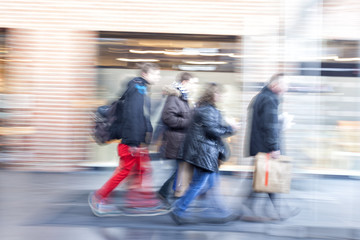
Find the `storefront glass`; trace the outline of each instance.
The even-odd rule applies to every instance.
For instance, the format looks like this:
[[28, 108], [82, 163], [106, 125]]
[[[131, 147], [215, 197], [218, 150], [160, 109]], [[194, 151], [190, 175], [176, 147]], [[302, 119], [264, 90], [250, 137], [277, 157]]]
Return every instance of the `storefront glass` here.
[[[225, 87], [225, 93], [220, 107], [226, 117], [234, 118], [240, 121], [240, 109], [237, 104], [241, 101], [241, 83], [237, 81], [237, 77], [236, 73], [239, 68], [239, 49], [237, 48], [239, 41], [235, 36], [194, 35], [170, 34], [151, 34], [117, 33], [101, 32], [98, 41], [99, 56], [98, 61], [98, 98], [102, 100], [110, 101], [120, 95], [124, 91], [126, 83], [132, 78], [138, 75], [138, 68], [137, 64], [148, 61], [155, 62], [161, 66], [161, 81], [156, 85], [151, 87], [152, 111], [152, 123], [155, 128], [160, 113], [159, 104], [162, 98], [161, 91], [162, 87], [166, 85], [172, 84], [180, 73], [186, 71], [191, 73], [196, 77], [197, 81], [192, 85], [190, 99], [191, 103], [194, 104], [198, 97], [203, 85], [208, 82], [215, 82], [221, 84]], [[114, 146], [96, 147], [96, 161], [111, 161], [117, 158]], [[238, 136], [234, 136], [229, 141], [233, 152], [231, 162], [234, 163], [238, 162], [240, 142]], [[157, 151], [153, 147], [152, 151]]]
[[[283, 133], [284, 140], [283, 153], [294, 158], [294, 167], [302, 170], [335, 169], [360, 171], [358, 143], [360, 134], [358, 90], [359, 64], [359, 41], [350, 40], [305, 40], [292, 42], [288, 40], [282, 40], [281, 36], [263, 37], [259, 36], [239, 38], [231, 36], [164, 34], [117, 33], [101, 32], [98, 41], [99, 50], [98, 67], [98, 100], [110, 101], [121, 94], [127, 81], [138, 74], [137, 64], [146, 61], [152, 61], [160, 64], [162, 78], [160, 83], [151, 89], [153, 111], [152, 120], [155, 127], [159, 114], [158, 106], [161, 99], [161, 89], [164, 85], [171, 84], [179, 73], [187, 71], [195, 75], [198, 81], [192, 88], [191, 101], [195, 102], [204, 83], [215, 82], [223, 84], [226, 90], [220, 107], [226, 117], [233, 118], [241, 122], [242, 129], [236, 135], [229, 139], [232, 155], [228, 165], [233, 166], [251, 165], [253, 160], [243, 157], [247, 107], [252, 98], [257, 94], [272, 74], [283, 70], [287, 75], [290, 89], [284, 96], [280, 107], [282, 112], [286, 112], [294, 117], [294, 125]], [[95, 146], [94, 160], [98, 162], [117, 162], [116, 143], [103, 147]], [[275, 63], [283, 67], [271, 67], [275, 51], [261, 46], [272, 45], [272, 41], [278, 43], [278, 59]], [[289, 58], [290, 55], [296, 55], [296, 58]]]

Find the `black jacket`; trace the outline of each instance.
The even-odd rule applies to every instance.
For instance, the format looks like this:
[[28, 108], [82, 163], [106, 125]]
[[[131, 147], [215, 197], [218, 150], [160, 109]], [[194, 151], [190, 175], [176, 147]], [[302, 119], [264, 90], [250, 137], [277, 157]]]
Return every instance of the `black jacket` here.
[[257, 153], [262, 152], [268, 153], [272, 151], [280, 150], [279, 127], [278, 114], [278, 110], [279, 100], [278, 95], [272, 92], [268, 87], [264, 87], [258, 95], [253, 100], [249, 107], [252, 113], [251, 122], [250, 145], [250, 156], [255, 156]]
[[194, 112], [193, 120], [185, 137], [183, 153], [183, 160], [203, 169], [212, 172], [217, 172], [219, 167], [218, 165], [219, 153], [224, 151], [224, 145], [220, 142], [222, 141], [221, 137], [232, 134], [233, 130], [230, 126], [223, 124], [220, 111], [211, 105], [205, 105], [196, 108]]
[[187, 100], [183, 99], [181, 93], [178, 89], [167, 87], [166, 89], [162, 89], [167, 93], [168, 96], [165, 103], [162, 114], [162, 119], [163, 123], [168, 127], [164, 134], [164, 139], [165, 157], [171, 159], [176, 159], [179, 155], [179, 150], [184, 140], [186, 132], [190, 124], [192, 115], [189, 105]]
[[128, 84], [128, 90], [123, 94], [127, 94], [125, 100], [123, 107], [122, 116], [122, 143], [131, 146], [138, 146], [145, 141], [145, 137], [147, 132], [151, 134], [153, 130], [150, 120], [150, 100], [147, 94], [147, 87], [148, 83], [144, 78], [138, 77], [131, 80]]

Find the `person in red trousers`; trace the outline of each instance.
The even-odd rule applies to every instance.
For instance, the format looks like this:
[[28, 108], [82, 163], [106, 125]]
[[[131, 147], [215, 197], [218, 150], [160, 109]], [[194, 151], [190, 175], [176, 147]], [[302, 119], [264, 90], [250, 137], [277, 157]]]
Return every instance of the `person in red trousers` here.
[[[150, 99], [147, 94], [148, 85], [158, 82], [160, 77], [160, 71], [158, 65], [151, 63], [145, 63], [141, 68], [141, 77], [137, 77], [131, 80], [125, 93], [126, 94], [121, 116], [121, 124], [119, 128], [114, 128], [114, 131], [121, 131], [121, 142], [117, 148], [120, 159], [118, 166], [108, 181], [97, 191], [90, 193], [88, 200], [93, 213], [98, 216], [115, 215], [119, 215], [128, 213], [153, 214], [157, 214], [163, 210], [161, 205], [155, 194], [144, 187], [144, 183], [151, 183], [150, 159], [147, 146], [150, 142], [153, 129], [150, 120]], [[109, 194], [127, 177], [130, 186], [127, 192], [127, 207], [120, 210], [116, 205], [109, 203]]]

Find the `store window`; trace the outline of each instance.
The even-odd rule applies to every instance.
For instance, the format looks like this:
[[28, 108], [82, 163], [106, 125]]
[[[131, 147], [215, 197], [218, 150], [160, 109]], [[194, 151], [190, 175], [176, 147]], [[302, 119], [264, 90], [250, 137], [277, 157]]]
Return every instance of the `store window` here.
[[294, 117], [296, 125], [287, 135], [287, 153], [294, 157], [299, 166], [315, 169], [335, 169], [339, 173], [344, 173], [339, 170], [353, 171], [360, 171], [360, 165], [358, 160], [360, 155], [360, 115], [359, 92], [360, 54], [359, 41], [349, 40], [323, 39], [317, 46], [315, 55], [305, 51], [307, 60], [299, 62], [299, 75], [291, 78], [290, 90], [286, 97], [286, 108]]
[[[132, 78], [138, 75], [138, 64], [145, 62], [155, 62], [161, 67], [161, 82], [151, 88], [152, 110], [152, 117], [153, 126], [156, 126], [156, 119], [159, 115], [159, 109], [157, 107], [162, 97], [161, 92], [162, 87], [175, 81], [178, 74], [185, 71], [193, 74], [198, 79], [197, 83], [193, 85], [190, 98], [192, 102], [196, 101], [201, 90], [202, 85], [207, 82], [215, 82], [223, 85], [226, 92], [220, 107], [226, 117], [240, 119], [240, 110], [237, 105], [241, 100], [241, 84], [237, 81], [236, 74], [240, 68], [239, 59], [240, 59], [238, 46], [241, 41], [238, 37], [232, 36], [174, 34], [142, 33], [100, 32], [98, 40], [98, 98], [107, 101], [109, 101], [120, 95], [125, 90], [125, 84]], [[238, 161], [240, 143], [236, 136], [230, 139], [230, 143], [232, 150], [232, 158], [230, 162], [235, 163]]]

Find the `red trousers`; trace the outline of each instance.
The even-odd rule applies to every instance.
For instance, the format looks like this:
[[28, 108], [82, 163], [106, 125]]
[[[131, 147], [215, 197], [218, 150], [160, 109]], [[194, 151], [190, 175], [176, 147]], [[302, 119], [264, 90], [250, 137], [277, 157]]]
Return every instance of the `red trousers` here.
[[134, 207], [145, 207], [154, 206], [159, 203], [156, 199], [155, 194], [143, 186], [143, 182], [145, 181], [149, 184], [151, 184], [151, 176], [150, 159], [148, 151], [146, 148], [137, 148], [136, 151], [130, 151], [130, 146], [123, 144], [118, 144], [118, 154], [120, 158], [119, 165], [115, 170], [113, 174], [107, 182], [97, 191], [97, 195], [103, 198], [107, 198], [112, 191], [126, 178], [130, 178], [129, 185], [129, 190], [127, 194], [128, 204]]

